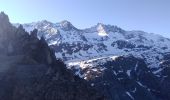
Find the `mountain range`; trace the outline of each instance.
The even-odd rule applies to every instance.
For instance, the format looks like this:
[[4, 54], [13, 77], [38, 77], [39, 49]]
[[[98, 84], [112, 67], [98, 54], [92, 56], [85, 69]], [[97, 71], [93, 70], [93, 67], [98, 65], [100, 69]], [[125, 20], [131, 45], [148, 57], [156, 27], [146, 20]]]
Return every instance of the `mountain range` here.
[[[157, 34], [149, 33], [141, 31], [127, 31], [116, 26], [112, 25], [107, 25], [100, 23], [89, 28], [83, 29], [79, 29], [75, 27], [68, 21], [64, 21], [57, 23], [53, 23], [46, 20], [36, 22], [23, 24], [23, 28], [29, 33], [36, 28], [38, 31], [37, 36], [39, 39], [44, 38], [50, 48], [55, 51], [55, 55], [57, 59], [61, 59], [66, 65], [66, 68], [70, 70], [77, 76], [87, 81], [93, 87], [98, 91], [103, 93], [109, 100], [169, 100], [170, 98], [170, 39]], [[19, 24], [12, 24], [18, 28]]]

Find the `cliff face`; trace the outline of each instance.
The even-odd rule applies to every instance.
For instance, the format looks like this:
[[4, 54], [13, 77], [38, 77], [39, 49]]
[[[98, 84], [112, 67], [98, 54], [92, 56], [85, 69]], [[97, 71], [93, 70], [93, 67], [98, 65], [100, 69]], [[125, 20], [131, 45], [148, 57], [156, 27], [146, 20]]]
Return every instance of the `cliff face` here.
[[22, 26], [20, 26], [17, 28], [13, 27], [10, 23], [7, 15], [2, 12], [0, 15], [0, 99], [3, 100], [88, 100], [105, 100], [104, 96], [97, 92], [83, 80], [73, 75], [70, 71], [66, 69], [65, 64], [61, 61], [56, 59], [54, 53], [48, 46], [44, 39], [42, 38], [39, 40], [36, 35], [37, 30], [31, 31], [30, 35], [24, 30]]

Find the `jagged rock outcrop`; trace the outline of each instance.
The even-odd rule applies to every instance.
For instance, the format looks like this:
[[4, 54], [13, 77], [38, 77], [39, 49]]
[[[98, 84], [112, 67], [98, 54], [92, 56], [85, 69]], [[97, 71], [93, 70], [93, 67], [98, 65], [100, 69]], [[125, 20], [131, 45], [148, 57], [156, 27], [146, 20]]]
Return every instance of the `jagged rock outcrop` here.
[[86, 82], [78, 77], [73, 75], [67, 68], [66, 70], [65, 64], [61, 61], [56, 59], [53, 51], [48, 46], [44, 38], [38, 39], [36, 35], [37, 30], [32, 31], [29, 35], [24, 29], [21, 24], [17, 29], [11, 25], [9, 21], [8, 16], [2, 12], [0, 15], [0, 99], [3, 100], [105, 100], [105, 97], [100, 93], [99, 93], [94, 89]]

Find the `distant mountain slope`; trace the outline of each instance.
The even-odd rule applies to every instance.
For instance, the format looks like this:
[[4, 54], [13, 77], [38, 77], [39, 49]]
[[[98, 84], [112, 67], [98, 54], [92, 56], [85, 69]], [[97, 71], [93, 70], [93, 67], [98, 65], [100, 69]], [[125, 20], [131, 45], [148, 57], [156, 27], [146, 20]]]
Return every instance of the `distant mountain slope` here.
[[38, 39], [36, 35], [38, 30], [33, 30], [29, 35], [24, 29], [21, 25], [17, 28], [11, 25], [9, 21], [8, 16], [2, 12], [0, 14], [0, 100], [88, 100], [105, 100], [105, 97], [98, 92], [86, 82], [78, 77], [73, 75], [73, 73], [69, 70], [68, 70], [63, 62], [59, 60], [56, 60], [55, 53], [48, 46], [44, 38]]

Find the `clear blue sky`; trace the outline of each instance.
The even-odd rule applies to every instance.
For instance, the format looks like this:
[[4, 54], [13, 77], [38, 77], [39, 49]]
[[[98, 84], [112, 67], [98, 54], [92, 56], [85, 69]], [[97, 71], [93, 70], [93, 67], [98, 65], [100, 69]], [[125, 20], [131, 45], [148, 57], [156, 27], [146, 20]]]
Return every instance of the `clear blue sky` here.
[[89, 27], [96, 24], [100, 22], [105, 24], [109, 24], [116, 25], [124, 29], [129, 30], [142, 30], [148, 32], [160, 34], [165, 36], [170, 37], [170, 0], [0, 0], [0, 11], [3, 11], [9, 15], [11, 22], [16, 23], [16, 22], [21, 23], [25, 23], [37, 21], [45, 19], [54, 22], [59, 22], [63, 20], [67, 20], [71, 22], [75, 26], [81, 29]]

